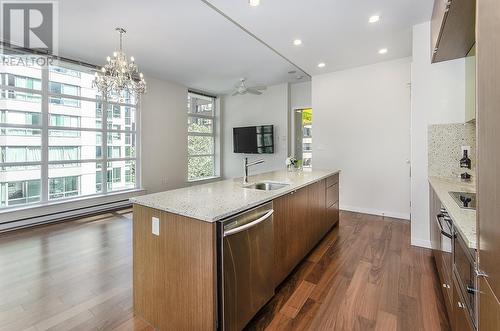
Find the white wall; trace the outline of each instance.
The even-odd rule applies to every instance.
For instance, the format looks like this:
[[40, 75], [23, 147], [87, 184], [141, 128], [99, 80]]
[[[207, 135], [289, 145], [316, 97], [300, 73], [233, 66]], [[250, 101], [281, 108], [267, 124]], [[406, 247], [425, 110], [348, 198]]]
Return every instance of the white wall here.
[[148, 78], [148, 92], [143, 96], [141, 106], [141, 125], [142, 186], [150, 193], [172, 189], [186, 186], [187, 166], [187, 88], [177, 84], [152, 78]]
[[427, 129], [430, 124], [453, 123], [463, 123], [465, 118], [465, 63], [463, 59], [431, 64], [430, 22], [415, 25], [413, 29], [413, 53], [411, 69], [412, 81], [411, 153], [412, 167], [411, 193], [412, 199], [412, 206], [411, 241], [413, 245], [430, 247], [428, 167], [427, 138]]
[[285, 162], [287, 155], [287, 113], [289, 102], [289, 98], [288, 83], [268, 87], [261, 95], [251, 95], [251, 94], [232, 96], [229, 95], [221, 98], [221, 108], [222, 112], [221, 116], [222, 150], [222, 176], [225, 178], [243, 177], [243, 159], [244, 155], [233, 153], [233, 144], [232, 131], [233, 127], [259, 125], [266, 125], [270, 124], [274, 125], [275, 145], [275, 153], [267, 155], [247, 155], [250, 161], [261, 157], [265, 162], [250, 168], [249, 173], [253, 174], [285, 168]]
[[393, 61], [315, 76], [312, 80], [313, 132], [313, 168], [341, 168], [340, 203], [341, 209], [408, 219], [410, 210], [410, 189], [409, 166], [407, 162], [410, 157], [410, 90], [408, 84], [410, 80], [410, 58]]
[[312, 103], [312, 94], [311, 96], [312, 88], [311, 81], [306, 81], [308, 82], [296, 83], [290, 85], [290, 108], [292, 109], [303, 108], [307, 108], [311, 107]]

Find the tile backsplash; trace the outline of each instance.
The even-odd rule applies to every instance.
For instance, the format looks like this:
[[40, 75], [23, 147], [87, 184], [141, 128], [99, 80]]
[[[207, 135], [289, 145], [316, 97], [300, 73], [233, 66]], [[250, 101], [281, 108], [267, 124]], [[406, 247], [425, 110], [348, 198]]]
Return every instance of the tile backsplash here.
[[[444, 177], [459, 177], [460, 173], [467, 172], [472, 175], [472, 180], [475, 181], [476, 155], [476, 128], [475, 123], [444, 124], [430, 125], [428, 128], [428, 170], [429, 176]], [[469, 158], [471, 159], [472, 166], [471, 170], [460, 168], [459, 162], [462, 157], [462, 153], [461, 146], [470, 146]]]

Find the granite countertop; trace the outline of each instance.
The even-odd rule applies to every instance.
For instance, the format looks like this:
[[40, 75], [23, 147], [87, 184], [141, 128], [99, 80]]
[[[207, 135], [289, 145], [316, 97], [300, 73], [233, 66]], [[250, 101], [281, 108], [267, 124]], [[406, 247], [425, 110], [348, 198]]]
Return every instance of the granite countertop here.
[[264, 181], [270, 181], [290, 184], [285, 187], [277, 190], [267, 191], [245, 188], [242, 182], [242, 178], [237, 178], [188, 187], [131, 198], [131, 202], [137, 204], [209, 222], [215, 222], [249, 209], [310, 184], [340, 172], [340, 170], [313, 170], [305, 169], [299, 172], [289, 172], [285, 170], [269, 172], [248, 177], [249, 184]]
[[471, 183], [465, 183], [457, 179], [434, 177], [429, 177], [429, 181], [439, 199], [448, 212], [454, 223], [455, 227], [459, 232], [465, 241], [469, 248], [476, 249], [477, 245], [476, 230], [476, 211], [474, 210], [460, 208], [449, 193], [450, 192], [470, 192], [475, 193], [476, 189], [475, 185]]

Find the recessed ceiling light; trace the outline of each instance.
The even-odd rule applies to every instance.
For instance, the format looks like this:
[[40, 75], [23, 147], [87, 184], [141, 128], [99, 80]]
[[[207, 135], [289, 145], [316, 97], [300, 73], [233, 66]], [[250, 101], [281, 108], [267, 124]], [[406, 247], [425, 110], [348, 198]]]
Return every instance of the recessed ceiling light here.
[[376, 15], [374, 15], [369, 18], [369, 23], [375, 23], [379, 21], [380, 20], [380, 16]]
[[388, 50], [387, 48], [383, 48], [379, 50], [378, 53], [381, 54], [385, 54], [389, 51]]
[[303, 42], [299, 39], [295, 39], [293, 42], [294, 45], [297, 46], [301, 45], [302, 43]]
[[260, 4], [260, 0], [249, 0], [249, 2], [250, 6], [254, 6], [254, 7], [259, 5]]
[[326, 66], [327, 65], [323, 62], [319, 63], [317, 66], [320, 68], [322, 68]]

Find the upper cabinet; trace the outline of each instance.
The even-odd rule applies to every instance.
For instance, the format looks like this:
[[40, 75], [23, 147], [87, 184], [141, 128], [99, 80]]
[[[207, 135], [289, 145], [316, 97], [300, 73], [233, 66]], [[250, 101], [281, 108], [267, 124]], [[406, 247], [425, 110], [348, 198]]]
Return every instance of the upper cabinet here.
[[475, 44], [470, 51], [465, 59], [465, 98], [465, 122], [470, 122], [476, 120], [476, 59]]
[[475, 16], [476, 0], [435, 0], [431, 24], [432, 42], [432, 63], [466, 57], [475, 42]]

